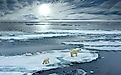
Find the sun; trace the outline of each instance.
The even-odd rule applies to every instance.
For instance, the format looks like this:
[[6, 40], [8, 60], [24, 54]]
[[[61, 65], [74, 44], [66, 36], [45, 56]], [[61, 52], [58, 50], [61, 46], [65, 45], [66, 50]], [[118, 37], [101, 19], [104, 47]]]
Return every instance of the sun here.
[[40, 15], [47, 16], [51, 13], [51, 9], [49, 5], [50, 4], [43, 4], [38, 7], [39, 13]]

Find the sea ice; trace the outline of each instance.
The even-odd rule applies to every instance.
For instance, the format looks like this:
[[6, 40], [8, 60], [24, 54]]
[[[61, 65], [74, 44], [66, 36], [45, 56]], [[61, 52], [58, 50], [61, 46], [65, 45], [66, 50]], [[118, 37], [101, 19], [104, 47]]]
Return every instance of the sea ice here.
[[19, 72], [0, 72], [0, 75], [23, 75], [25, 73]]
[[78, 57], [70, 57], [70, 55], [68, 54], [64, 54], [66, 55], [62, 58], [65, 60], [71, 62], [76, 62], [80, 63], [85, 62], [89, 62], [93, 60], [96, 60], [98, 58], [98, 54], [94, 53], [80, 53], [79, 52]]
[[51, 73], [53, 74], [48, 74], [51, 75], [59, 75], [55, 73]]
[[91, 46], [92, 45], [97, 46], [102, 45], [106, 46], [111, 45], [121, 45], [121, 42], [119, 41], [115, 42], [107, 41], [97, 41], [93, 42], [63, 42], [63, 44], [68, 44], [66, 45], [71, 44], [81, 45], [80, 44], [86, 45], [90, 45]]
[[92, 74], [95, 72], [92, 70], [89, 72]]
[[[15, 31], [11, 32], [12, 31], [8, 32], [10, 31], [6, 32], [8, 31], [4, 32], [1, 31], [0, 34], [1, 35], [3, 36], [0, 36], [0, 39], [7, 40], [13, 39], [17, 40], [28, 39], [34, 39], [46, 37], [54, 37], [65, 36], [69, 36], [70, 34], [70, 36], [74, 35], [87, 34], [102, 34], [100, 35], [105, 34], [121, 34], [121, 31], [117, 31], [115, 30], [111, 31], [97, 30], [82, 30], [84, 31], [80, 30], [49, 30], [45, 31], [47, 30], [44, 30], [37, 32], [40, 33], [50, 32], [49, 34], [43, 34], [29, 33]], [[50, 34], [51, 32], [54, 33], [55, 34]]]
[[61, 44], [70, 45], [83, 45], [85, 49], [86, 48], [93, 50], [93, 49], [96, 50], [121, 50], [121, 41], [95, 41], [93, 42], [64, 42]]
[[117, 47], [97, 47], [85, 46], [85, 48], [97, 50], [105, 50], [103, 51], [107, 50], [111, 51], [112, 50], [116, 50], [114, 51], [119, 50], [121, 50], [121, 46]]
[[[0, 75], [3, 75], [4, 72], [6, 75], [11, 75], [8, 73], [13, 73], [20, 72], [17, 74], [21, 75], [19, 74], [27, 73], [35, 71], [46, 70], [54, 68], [60, 67], [64, 65], [70, 64], [72, 62], [79, 62], [77, 63], [85, 62], [89, 62], [97, 59], [98, 58], [98, 54], [93, 52], [92, 54], [90, 51], [88, 51], [84, 50], [78, 54], [78, 57], [71, 57], [69, 51], [64, 51], [66, 52], [59, 50], [55, 50], [57, 51], [54, 51], [50, 53], [48, 53], [46, 52], [35, 55], [31, 55], [29, 56], [25, 54], [25, 55], [9, 56], [0, 56], [0, 71], [1, 71]], [[49, 64], [42, 64], [43, 60], [48, 57], [49, 59], [50, 64], [49, 62]]]
[[[44, 33], [42, 34], [31, 33], [19, 32], [18, 31], [12, 32], [11, 31], [9, 32], [10, 31], [6, 32], [8, 31], [2, 32], [1, 30], [0, 34], [0, 36], [1, 34], [0, 39], [5, 40], [11, 40], [11, 39], [14, 40], [25, 40], [34, 39], [38, 39], [46, 37], [58, 37], [67, 36], [71, 36], [74, 34], [65, 33], [61, 34], [63, 33], [57, 33], [51, 34], [53, 33], [45, 34]], [[11, 34], [10, 35], [10, 33], [11, 33]], [[12, 41], [12, 42], [13, 42], [14, 41]]]

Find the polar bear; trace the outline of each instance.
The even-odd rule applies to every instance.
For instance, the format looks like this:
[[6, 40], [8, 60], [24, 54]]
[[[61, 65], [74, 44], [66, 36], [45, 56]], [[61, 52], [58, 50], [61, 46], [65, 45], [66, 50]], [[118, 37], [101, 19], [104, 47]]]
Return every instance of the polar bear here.
[[49, 58], [46, 58], [44, 59], [42, 64], [49, 64]]
[[71, 57], [75, 57], [76, 56], [77, 58], [77, 54], [81, 51], [80, 50], [79, 48], [75, 48], [75, 49], [70, 50], [70, 53]]

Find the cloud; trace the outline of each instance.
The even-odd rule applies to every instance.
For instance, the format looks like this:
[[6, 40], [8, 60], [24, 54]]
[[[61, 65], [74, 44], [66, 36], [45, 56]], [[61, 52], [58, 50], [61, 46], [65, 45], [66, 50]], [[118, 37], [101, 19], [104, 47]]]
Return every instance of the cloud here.
[[10, 10], [14, 10], [17, 9], [22, 8], [22, 5], [17, 1], [19, 0], [7, 0], [6, 3], [7, 1], [7, 5]]
[[[60, 19], [62, 17], [63, 19], [63, 16], [60, 17], [61, 16], [58, 16], [59, 15], [63, 15], [70, 18], [72, 15], [72, 17], [78, 15], [77, 17], [80, 17], [80, 15], [82, 16], [82, 14], [79, 13], [90, 14], [99, 14], [104, 15], [105, 13], [107, 14], [111, 14], [115, 13], [113, 14], [117, 13], [120, 14], [121, 12], [120, 8], [121, 6], [120, 7], [121, 2], [120, 0], [116, 0], [115, 2], [112, 0], [0, 0], [0, 16], [1, 16], [14, 12], [14, 11], [22, 8], [25, 7], [32, 5], [34, 6], [35, 5], [43, 3], [51, 3], [53, 4], [53, 8], [54, 7], [57, 7], [56, 10], [54, 9], [54, 13], [57, 12], [55, 13], [59, 13], [57, 15]], [[110, 11], [107, 11], [106, 7], [107, 8], [110, 7], [112, 8], [108, 9]], [[60, 5], [58, 4], [57, 6], [56, 4], [60, 2], [61, 2], [60, 4], [61, 4], [62, 3], [62, 5]], [[67, 5], [64, 5], [63, 4], [66, 4], [67, 2]], [[58, 9], [58, 8], [62, 8], [63, 9]], [[103, 8], [101, 6], [102, 4]], [[56, 5], [56, 6], [54, 6], [55, 4]], [[106, 10], [104, 10], [105, 8]], [[28, 11], [30, 11], [29, 9]], [[57, 14], [55, 14], [53, 14], [55, 15]], [[84, 7], [86, 8], [83, 8]]]

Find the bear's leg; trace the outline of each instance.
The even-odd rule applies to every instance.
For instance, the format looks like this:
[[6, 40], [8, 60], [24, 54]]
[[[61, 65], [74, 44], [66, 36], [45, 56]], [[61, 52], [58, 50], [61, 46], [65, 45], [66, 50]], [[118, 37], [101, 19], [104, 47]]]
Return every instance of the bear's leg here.
[[75, 53], [76, 58], [77, 57], [77, 53]]
[[73, 57], [73, 53], [71, 51], [71, 57]]
[[44, 60], [42, 64], [45, 64], [45, 62]]
[[46, 60], [44, 60], [42, 64], [48, 64], [48, 61]]
[[47, 60], [47, 64], [49, 64], [49, 60]]
[[48, 61], [46, 61], [45, 64], [48, 64]]

